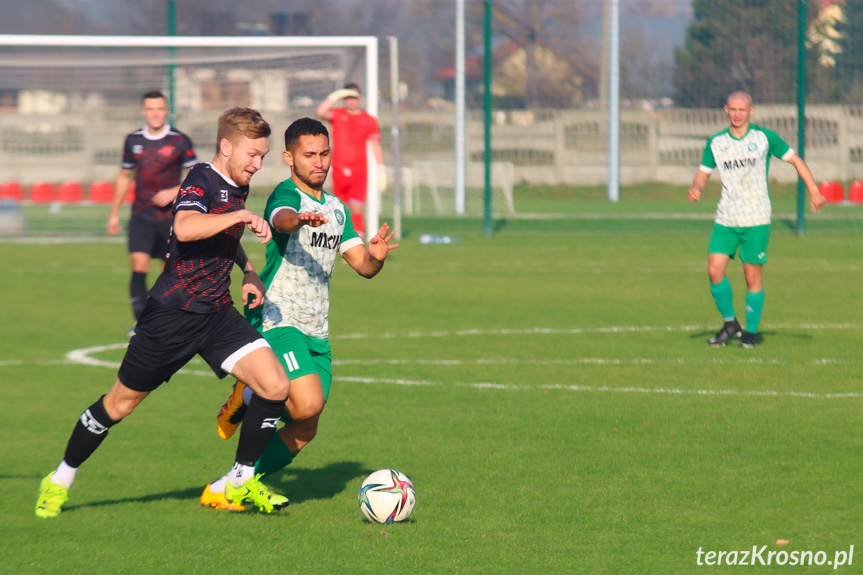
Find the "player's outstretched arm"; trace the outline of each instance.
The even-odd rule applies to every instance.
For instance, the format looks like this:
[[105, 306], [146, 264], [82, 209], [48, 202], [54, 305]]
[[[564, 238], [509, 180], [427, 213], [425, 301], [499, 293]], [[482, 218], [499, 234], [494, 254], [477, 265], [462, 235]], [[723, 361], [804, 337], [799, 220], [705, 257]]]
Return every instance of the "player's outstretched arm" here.
[[390, 251], [398, 248], [398, 244], [389, 245], [394, 235], [387, 223], [384, 223], [376, 234], [371, 239], [367, 248], [362, 244], [352, 247], [343, 254], [345, 261], [360, 275], [367, 278], [372, 278], [380, 272]]
[[708, 181], [711, 174], [699, 170], [698, 171], [691, 187], [688, 191], [688, 198], [690, 202], [696, 202], [700, 200], [700, 196]]
[[277, 212], [272, 219], [274, 232], [288, 234], [294, 233], [299, 230], [302, 226], [315, 227], [319, 227], [329, 221], [321, 212], [296, 212], [288, 209], [284, 209]]
[[179, 210], [176, 214], [174, 221], [174, 232], [178, 240], [184, 242], [195, 241], [212, 237], [230, 227], [240, 223], [244, 224], [257, 236], [262, 239], [261, 243], [267, 243], [272, 237], [270, 227], [264, 219], [248, 210], [241, 210], [219, 214], [208, 214], [190, 210]]
[[809, 167], [803, 159], [795, 153], [788, 161], [796, 170], [798, 174], [805, 184], [810, 194], [810, 208], [813, 213], [819, 211], [824, 205], [826, 201], [820, 192]]

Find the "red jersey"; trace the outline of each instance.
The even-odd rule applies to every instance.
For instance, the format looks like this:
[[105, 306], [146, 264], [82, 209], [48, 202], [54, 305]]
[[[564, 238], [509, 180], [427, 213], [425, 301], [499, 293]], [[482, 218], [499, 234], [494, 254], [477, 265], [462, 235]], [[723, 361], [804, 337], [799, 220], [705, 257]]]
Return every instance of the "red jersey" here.
[[376, 119], [365, 111], [355, 114], [348, 113], [344, 108], [333, 108], [331, 121], [332, 135], [332, 168], [349, 167], [364, 170], [367, 163], [367, 140], [380, 140], [380, 134]]

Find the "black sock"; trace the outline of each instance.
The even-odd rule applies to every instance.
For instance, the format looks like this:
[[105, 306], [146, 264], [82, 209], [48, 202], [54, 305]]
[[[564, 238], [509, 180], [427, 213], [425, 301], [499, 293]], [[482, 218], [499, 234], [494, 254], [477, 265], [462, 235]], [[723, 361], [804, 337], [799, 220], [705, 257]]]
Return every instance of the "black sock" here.
[[64, 459], [69, 466], [77, 468], [93, 454], [107, 435], [109, 428], [119, 422], [111, 419], [105, 410], [103, 402], [105, 396], [103, 395], [82, 414], [75, 426], [66, 448]]
[[254, 466], [257, 460], [259, 459], [276, 430], [279, 419], [284, 409], [285, 400], [267, 400], [254, 393], [244, 416], [237, 450], [236, 461], [243, 465]]
[[147, 298], [146, 277], [146, 273], [133, 271], [130, 283], [130, 301], [132, 305], [134, 315], [137, 322], [145, 306]]

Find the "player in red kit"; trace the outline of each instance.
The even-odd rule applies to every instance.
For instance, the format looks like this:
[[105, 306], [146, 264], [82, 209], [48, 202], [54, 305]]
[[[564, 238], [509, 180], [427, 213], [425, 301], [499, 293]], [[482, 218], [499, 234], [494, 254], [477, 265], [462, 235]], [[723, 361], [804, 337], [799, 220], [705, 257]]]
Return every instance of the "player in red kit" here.
[[[386, 170], [383, 164], [383, 157], [377, 120], [361, 107], [361, 92], [358, 85], [352, 83], [346, 85], [344, 89], [334, 91], [319, 105], [316, 112], [319, 117], [331, 123], [332, 149], [332, 172], [334, 194], [347, 204], [355, 229], [362, 238], [365, 230], [364, 211], [367, 194], [368, 168], [367, 151], [367, 142], [371, 142], [373, 154], [378, 165], [377, 185], [381, 193], [386, 187]], [[339, 100], [343, 100], [344, 107], [334, 107]]]

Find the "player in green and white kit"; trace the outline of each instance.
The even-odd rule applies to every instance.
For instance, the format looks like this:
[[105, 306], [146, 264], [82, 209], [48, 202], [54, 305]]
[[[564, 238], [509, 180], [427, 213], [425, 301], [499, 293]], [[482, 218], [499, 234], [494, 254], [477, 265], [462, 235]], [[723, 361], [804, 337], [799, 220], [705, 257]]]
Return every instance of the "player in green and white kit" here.
[[[763, 266], [766, 262], [771, 219], [771, 204], [768, 191], [768, 173], [770, 156], [776, 156], [794, 166], [809, 191], [811, 211], [817, 212], [825, 202], [806, 163], [774, 132], [751, 123], [750, 119], [754, 111], [751, 95], [738, 91], [729, 95], [724, 109], [730, 121], [730, 127], [709, 138], [698, 171], [688, 195], [689, 201], [698, 201], [711, 173], [717, 168], [722, 181], [722, 189], [708, 250], [708, 272], [711, 292], [724, 321], [723, 327], [708, 343], [713, 347], [722, 347], [732, 337], [741, 337], [740, 347], [753, 348], [765, 301], [762, 279]], [[734, 312], [732, 288], [726, 276], [726, 270], [730, 259], [734, 258], [739, 246], [747, 286], [746, 305], [746, 330], [742, 330]]]
[[[285, 132], [285, 161], [292, 170], [292, 177], [278, 185], [269, 198], [263, 215], [273, 229], [273, 241], [267, 246], [266, 263], [260, 277], [266, 289], [264, 303], [246, 316], [260, 330], [280, 360], [291, 381], [291, 392], [285, 404], [284, 425], [273, 438], [256, 465], [256, 473], [269, 474], [285, 467], [316, 434], [319, 417], [329, 396], [331, 380], [331, 355], [328, 337], [329, 287], [337, 256], [341, 256], [360, 275], [371, 278], [381, 270], [390, 250], [399, 246], [388, 244], [394, 235], [385, 222], [366, 247], [354, 229], [349, 211], [341, 200], [322, 190], [330, 165], [329, 135], [323, 124], [309, 117], [293, 122]], [[218, 433], [225, 439], [229, 438], [241, 423], [249, 397], [244, 401], [245, 385], [238, 381], [218, 417]], [[224, 478], [207, 486], [201, 500], [202, 504], [222, 509], [240, 510], [223, 498]]]

